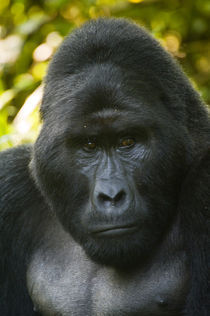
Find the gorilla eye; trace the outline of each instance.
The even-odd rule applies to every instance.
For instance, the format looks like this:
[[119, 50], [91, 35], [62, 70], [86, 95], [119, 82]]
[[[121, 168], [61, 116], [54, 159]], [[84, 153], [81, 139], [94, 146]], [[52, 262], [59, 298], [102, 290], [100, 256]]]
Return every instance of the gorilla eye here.
[[88, 142], [84, 144], [84, 149], [88, 151], [94, 150], [96, 147], [97, 146], [95, 142], [89, 141]]
[[127, 148], [131, 147], [135, 145], [135, 139], [133, 138], [127, 138], [122, 140], [121, 139], [120, 146], [122, 148]]

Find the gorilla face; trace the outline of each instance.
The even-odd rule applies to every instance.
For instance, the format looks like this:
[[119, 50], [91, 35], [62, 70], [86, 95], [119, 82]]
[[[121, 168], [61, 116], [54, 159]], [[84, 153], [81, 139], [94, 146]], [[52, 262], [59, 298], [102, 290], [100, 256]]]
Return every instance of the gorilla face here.
[[[151, 95], [147, 93], [148, 88], [144, 87], [135, 98], [115, 87], [106, 86], [112, 79], [105, 76], [108, 65], [104, 65], [104, 70], [100, 67], [93, 67], [88, 76], [83, 78], [81, 82], [82, 89], [75, 92], [74, 97], [69, 93], [70, 106], [66, 104], [57, 109], [56, 117], [52, 116], [44, 123], [42, 131], [35, 147], [35, 166], [39, 184], [46, 198], [65, 228], [83, 247], [88, 255], [94, 260], [103, 264], [118, 265], [134, 264], [140, 260], [158, 243], [168, 227], [176, 209], [177, 194], [185, 165], [186, 155], [185, 143], [187, 136], [181, 126], [176, 126], [173, 119], [159, 99], [156, 91]], [[121, 74], [116, 72], [114, 77], [119, 77], [117, 82], [122, 81]]]
[[[65, 65], [57, 74], [58, 80], [52, 80], [50, 76], [43, 103], [50, 98], [51, 105], [45, 107], [43, 111], [44, 121], [42, 130], [35, 146], [32, 167], [36, 181], [51, 208], [56, 214], [63, 226], [84, 249], [90, 258], [102, 264], [123, 267], [137, 264], [150, 253], [152, 248], [159, 244], [162, 237], [166, 234], [172, 220], [176, 214], [177, 198], [180, 186], [188, 160], [190, 149], [190, 138], [184, 125], [175, 118], [165, 105], [162, 90], [144, 76], [129, 70], [126, 72], [111, 61], [91, 63], [73, 74], [64, 73]], [[64, 58], [64, 65], [68, 64]], [[59, 56], [59, 52], [56, 59], [60, 60]], [[49, 90], [53, 96], [49, 95]]]

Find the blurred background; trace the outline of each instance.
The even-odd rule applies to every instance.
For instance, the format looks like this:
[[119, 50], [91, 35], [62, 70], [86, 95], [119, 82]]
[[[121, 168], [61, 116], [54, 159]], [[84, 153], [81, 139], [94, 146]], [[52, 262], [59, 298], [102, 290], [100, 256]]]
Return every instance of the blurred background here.
[[0, 150], [22, 143], [34, 141], [40, 128], [39, 109], [43, 91], [42, 81], [46, 73], [48, 63], [56, 49], [67, 34], [87, 20], [101, 16], [127, 17], [148, 28], [167, 50], [177, 59], [191, 80], [195, 88], [198, 89], [206, 103], [210, 105], [210, 0], [87, 0], [0, 0]]

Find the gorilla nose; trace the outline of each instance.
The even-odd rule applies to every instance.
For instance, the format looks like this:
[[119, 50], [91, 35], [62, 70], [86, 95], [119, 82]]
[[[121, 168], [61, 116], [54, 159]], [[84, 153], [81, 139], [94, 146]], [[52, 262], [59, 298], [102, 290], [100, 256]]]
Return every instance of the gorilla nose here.
[[93, 201], [97, 209], [104, 210], [112, 208], [120, 208], [122, 212], [128, 208], [129, 200], [128, 195], [125, 188], [124, 188], [120, 182], [115, 182], [109, 183], [109, 181], [101, 181], [96, 184], [96, 186], [94, 192], [94, 197]]

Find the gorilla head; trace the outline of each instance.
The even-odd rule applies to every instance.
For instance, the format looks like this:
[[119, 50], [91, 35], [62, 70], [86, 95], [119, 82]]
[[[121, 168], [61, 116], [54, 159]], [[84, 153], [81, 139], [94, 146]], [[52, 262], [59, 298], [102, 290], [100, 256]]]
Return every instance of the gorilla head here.
[[[138, 263], [150, 253], [165, 235], [176, 214], [178, 195], [182, 179], [193, 156], [194, 147], [202, 144], [197, 132], [206, 118], [200, 99], [174, 61], [145, 30], [123, 19], [100, 19], [86, 24], [68, 37], [56, 54], [50, 65], [46, 81], [45, 92], [41, 109], [43, 125], [40, 135], [35, 145], [32, 164], [32, 171], [38, 185], [51, 208], [65, 229], [84, 249], [89, 257], [102, 264], [117, 266], [124, 266]], [[196, 108], [197, 118], [192, 114]], [[199, 116], [199, 124], [195, 123]]]

